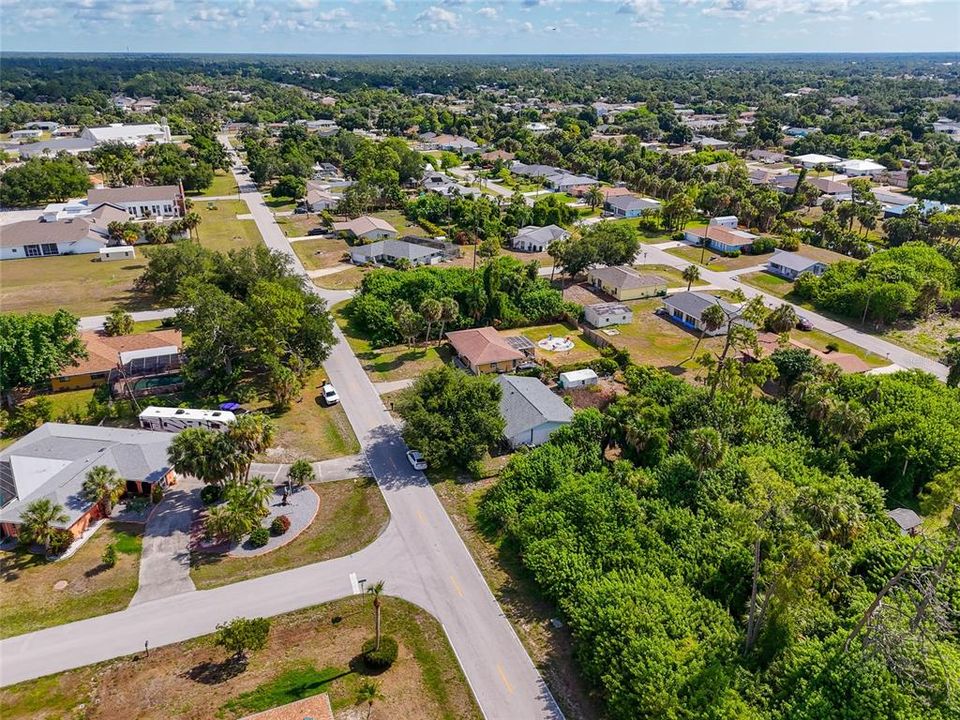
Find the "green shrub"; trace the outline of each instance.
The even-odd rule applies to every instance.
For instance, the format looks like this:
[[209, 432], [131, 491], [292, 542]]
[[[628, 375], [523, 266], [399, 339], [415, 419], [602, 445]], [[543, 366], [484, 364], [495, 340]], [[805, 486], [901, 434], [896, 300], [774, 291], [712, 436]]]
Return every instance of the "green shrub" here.
[[780, 237], [779, 246], [782, 250], [792, 252], [798, 251], [800, 248], [800, 241], [798, 237], [791, 235]]
[[362, 655], [365, 662], [370, 668], [381, 669], [389, 668], [397, 658], [398, 650], [397, 641], [390, 636], [384, 635], [381, 638], [380, 646], [378, 650], [374, 649], [376, 643], [374, 638], [369, 639], [363, 644]]
[[207, 485], [201, 490], [200, 497], [204, 505], [211, 505], [217, 502], [222, 498], [223, 490], [221, 486], [217, 485]]
[[49, 545], [48, 554], [52, 556], [57, 556], [61, 555], [67, 551], [73, 543], [75, 538], [70, 531], [63, 529], [57, 529], [54, 533]]
[[270, 526], [270, 533], [275, 536], [279, 536], [284, 534], [289, 530], [291, 523], [289, 517], [285, 515], [281, 515], [274, 518]]
[[113, 568], [117, 562], [117, 551], [113, 544], [109, 544], [105, 549], [101, 557], [101, 561], [103, 565], [109, 568]]
[[723, 253], [724, 256], [728, 258], [736, 258], [740, 257], [742, 253], [741, 252], [740, 250], [734, 250], [734, 251]]
[[750, 252], [755, 255], [764, 254], [771, 252], [777, 247], [772, 237], [757, 237], [750, 247]]
[[151, 500], [154, 504], [158, 504], [162, 500], [164, 493], [162, 486], [158, 483], [156, 483], [152, 486], [150, 496]]
[[250, 533], [249, 538], [250, 544], [255, 548], [259, 548], [264, 546], [268, 543], [270, 535], [269, 531], [266, 528], [260, 527], [255, 529]]
[[832, 342], [827, 343], [826, 348], [826, 352], [839, 352], [840, 348], [837, 342]]
[[598, 376], [609, 376], [614, 374], [621, 366], [617, 361], [617, 360], [611, 357], [602, 357], [591, 361], [589, 364], [590, 369], [594, 370]]

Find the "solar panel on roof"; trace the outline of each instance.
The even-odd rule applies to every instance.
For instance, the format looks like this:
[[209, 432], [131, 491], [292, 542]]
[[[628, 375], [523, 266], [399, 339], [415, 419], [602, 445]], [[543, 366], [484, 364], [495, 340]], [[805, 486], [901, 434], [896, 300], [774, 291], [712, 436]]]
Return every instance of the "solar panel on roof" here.
[[523, 336], [510, 336], [506, 338], [507, 343], [514, 349], [520, 351], [533, 349], [534, 345], [532, 341]]

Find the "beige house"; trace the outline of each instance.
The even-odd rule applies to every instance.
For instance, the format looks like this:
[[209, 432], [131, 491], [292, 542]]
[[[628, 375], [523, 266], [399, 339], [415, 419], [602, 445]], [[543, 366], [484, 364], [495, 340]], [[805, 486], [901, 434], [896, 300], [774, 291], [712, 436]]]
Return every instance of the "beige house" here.
[[533, 343], [521, 336], [511, 337], [504, 336], [491, 327], [483, 327], [447, 332], [446, 336], [460, 365], [476, 374], [512, 372], [522, 363], [533, 359], [535, 353]]
[[349, 221], [333, 223], [333, 231], [367, 241], [371, 241], [397, 238], [397, 232], [395, 228], [383, 219], [372, 216], [362, 216]]
[[667, 289], [667, 280], [655, 274], [642, 274], [627, 266], [610, 266], [596, 268], [589, 270], [587, 276], [590, 284], [621, 301], [638, 299], [666, 294]]

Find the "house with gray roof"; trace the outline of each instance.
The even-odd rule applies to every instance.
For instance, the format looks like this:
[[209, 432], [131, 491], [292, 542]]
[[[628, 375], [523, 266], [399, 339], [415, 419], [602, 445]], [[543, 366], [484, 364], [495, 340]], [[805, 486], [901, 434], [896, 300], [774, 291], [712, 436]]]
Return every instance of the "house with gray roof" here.
[[644, 211], [660, 209], [661, 205], [659, 201], [634, 195], [621, 195], [613, 197], [607, 198], [605, 202], [605, 207], [610, 213], [616, 217], [625, 218], [633, 218], [640, 217]]
[[805, 256], [797, 252], [777, 251], [768, 262], [768, 271], [790, 280], [795, 280], [801, 273], [810, 272], [818, 276], [823, 274], [829, 266], [825, 263]]
[[352, 262], [359, 265], [363, 265], [368, 263], [394, 265], [402, 259], [407, 261], [413, 266], [436, 264], [444, 259], [444, 247], [435, 247], [431, 245], [422, 245], [403, 240], [388, 239], [350, 248], [349, 252]]
[[91, 151], [96, 144], [91, 140], [86, 138], [62, 137], [53, 139], [20, 145], [10, 148], [16, 150], [22, 159], [29, 159], [35, 157], [52, 157], [62, 152], [74, 155]]
[[528, 226], [521, 228], [511, 240], [511, 247], [516, 250], [527, 252], [544, 252], [554, 241], [570, 237], [570, 233], [557, 225], [552, 224], [547, 226]]
[[500, 405], [501, 414], [505, 422], [504, 438], [513, 449], [523, 445], [530, 446], [537, 446], [546, 442], [553, 431], [570, 422], [573, 416], [573, 410], [537, 378], [506, 375], [500, 375], [496, 379], [502, 390]]
[[[752, 324], [740, 317], [740, 308], [721, 299], [703, 292], [693, 291], [685, 291], [666, 296], [663, 301], [666, 312], [671, 319], [685, 327], [702, 332], [708, 336], [725, 335], [730, 322], [753, 327]], [[707, 329], [704, 325], [702, 319], [703, 312], [714, 304], [720, 306], [727, 318], [720, 327], [714, 330]]]
[[0, 452], [0, 537], [16, 536], [22, 513], [33, 501], [45, 498], [62, 507], [68, 519], [54, 526], [71, 531], [76, 538], [101, 515], [99, 505], [83, 497], [82, 485], [90, 468], [104, 466], [115, 470], [126, 482], [127, 493], [148, 493], [156, 483], [162, 487], [176, 482], [175, 474], [167, 458], [167, 451], [173, 434], [95, 426], [54, 423], [45, 423]]
[[0, 233], [0, 260], [10, 260], [39, 257], [98, 253], [113, 243], [109, 235], [108, 226], [112, 221], [127, 221], [130, 217], [125, 211], [109, 204], [104, 203], [81, 215], [51, 222], [41, 219], [20, 221], [5, 225]]

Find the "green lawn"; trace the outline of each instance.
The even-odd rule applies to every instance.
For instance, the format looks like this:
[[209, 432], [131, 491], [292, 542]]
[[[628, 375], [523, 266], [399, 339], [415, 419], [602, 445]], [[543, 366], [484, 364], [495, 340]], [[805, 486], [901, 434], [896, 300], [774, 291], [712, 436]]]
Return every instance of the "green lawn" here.
[[282, 571], [308, 564], [350, 554], [359, 550], [374, 540], [386, 525], [390, 516], [379, 488], [371, 478], [315, 483], [311, 487], [320, 497], [318, 513], [310, 526], [292, 541], [264, 555], [253, 557], [224, 557], [196, 552], [192, 558], [191, 576], [198, 589], [207, 589]]
[[572, 328], [559, 323], [550, 325], [521, 328], [504, 331], [503, 334], [509, 336], [522, 335], [534, 342], [534, 344], [550, 335], [557, 337], [567, 337], [575, 343], [572, 350], [561, 352], [555, 352], [542, 350], [538, 347], [536, 351], [537, 358], [557, 367], [570, 364], [593, 360], [600, 357], [599, 350], [586, 339], [583, 331], [578, 328]]
[[298, 202], [295, 198], [289, 197], [274, 197], [270, 195], [264, 195], [265, 201], [265, 205], [270, 208], [273, 212], [280, 212], [291, 211], [295, 209]]
[[335, 290], [354, 289], [359, 287], [363, 277], [370, 269], [358, 267], [352, 267], [343, 271], [311, 279], [315, 285], [322, 288]]
[[265, 648], [251, 653], [244, 663], [230, 662], [221, 648], [214, 647], [212, 635], [149, 650], [149, 657], [140, 653], [14, 685], [0, 690], [0, 716], [7, 720], [95, 717], [164, 720], [171, 718], [220, 718], [230, 720], [326, 691], [338, 718], [365, 718], [366, 708], [355, 708], [356, 693], [362, 682], [374, 675], [383, 697], [373, 708], [372, 718], [417, 718], [421, 720], [478, 720], [482, 717], [440, 623], [421, 608], [389, 595], [383, 598], [382, 614], [383, 632], [395, 638], [399, 646], [398, 660], [387, 670], [374, 673], [355, 661], [363, 642], [373, 634], [373, 613], [368, 597], [352, 597], [274, 617]]
[[397, 210], [385, 210], [372, 213], [370, 215], [384, 220], [391, 224], [398, 232], [398, 238], [407, 235], [426, 237], [430, 234], [417, 224], [407, 219], [401, 211]]
[[196, 201], [193, 209], [200, 215], [201, 221], [196, 231], [202, 245], [212, 250], [220, 251], [253, 246], [263, 241], [254, 220], [238, 220], [236, 215], [248, 215], [249, 210], [245, 202], [238, 200], [219, 200], [215, 201]]
[[287, 237], [302, 237], [307, 236], [310, 230], [320, 227], [321, 223], [317, 215], [307, 213], [276, 217], [275, 220]]
[[[273, 417], [278, 428], [272, 449], [261, 460], [268, 462], [290, 462], [302, 458], [314, 461], [349, 455], [359, 452], [359, 445], [344, 411], [340, 405], [325, 408], [319, 400], [320, 390], [325, 374], [321, 369], [311, 375], [305, 383], [300, 402], [294, 402], [289, 410]], [[269, 401], [263, 400], [250, 405], [248, 409], [261, 409], [270, 413]]]
[[936, 360], [941, 360], [950, 347], [957, 342], [960, 337], [960, 319], [942, 314], [935, 314], [928, 318], [893, 328], [883, 333], [882, 337], [896, 344]]
[[[120, 610], [128, 605], [138, 586], [142, 526], [109, 522], [104, 525], [69, 559], [50, 563], [41, 557], [22, 550], [0, 552], [0, 574], [3, 580], [3, 591], [0, 595], [0, 637], [9, 637]], [[119, 559], [115, 567], [107, 569], [100, 561], [107, 544], [115, 543]], [[60, 581], [66, 581], [68, 585], [59, 591], [53, 587]]]
[[860, 358], [873, 367], [882, 367], [890, 364], [889, 360], [885, 357], [870, 352], [854, 344], [818, 329], [814, 329], [810, 331], [791, 331], [791, 337], [796, 341], [825, 352], [828, 344], [836, 344], [839, 352], [851, 354]]
[[666, 249], [666, 252], [691, 262], [702, 265], [711, 270], [721, 272], [746, 268], [765, 263], [772, 257], [772, 253], [757, 255], [744, 254], [738, 257], [732, 258], [725, 257], [708, 248], [704, 252], [701, 248], [685, 245], [679, 247]]
[[[217, 171], [214, 176], [214, 180], [210, 187], [202, 191], [193, 191], [187, 194], [191, 197], [198, 197], [196, 198], [236, 195], [239, 191], [238, 187], [232, 172], [224, 171]], [[200, 202], [199, 199], [194, 202]]]
[[101, 263], [97, 254], [69, 255], [3, 261], [0, 271], [0, 306], [4, 312], [52, 312], [63, 306], [78, 316], [107, 314], [111, 308], [118, 305], [129, 311], [148, 309], [152, 307], [152, 298], [134, 290], [134, 283], [146, 265], [142, 247], [137, 247], [137, 258]]
[[[787, 299], [792, 294], [794, 287], [794, 283], [781, 277], [766, 271], [759, 271], [750, 273], [742, 274], [736, 278], [741, 282], [757, 288], [771, 295], [781, 298]], [[795, 298], [789, 298], [790, 302], [796, 302]]]
[[337, 238], [333, 239], [321, 238], [317, 239], [305, 240], [293, 242], [292, 247], [307, 270], [321, 269], [331, 267], [341, 263], [350, 246], [345, 240]]
[[[668, 287], [672, 288], [679, 287], [686, 287], [688, 282], [682, 278], [682, 271], [671, 266], [659, 264], [644, 264], [642, 265], [635, 265], [634, 269], [641, 273], [655, 274], [660, 276], [667, 280]], [[693, 288], [708, 284], [704, 280], [697, 280], [692, 285]]]

